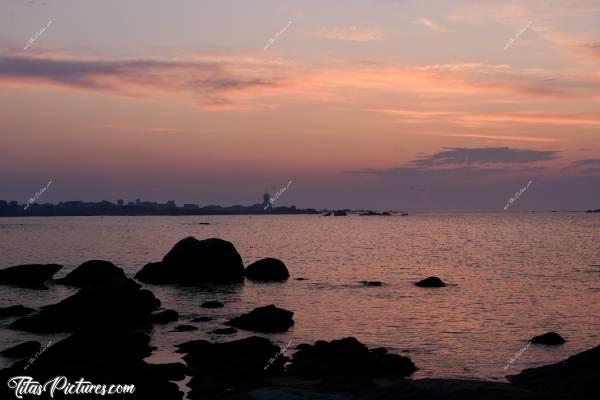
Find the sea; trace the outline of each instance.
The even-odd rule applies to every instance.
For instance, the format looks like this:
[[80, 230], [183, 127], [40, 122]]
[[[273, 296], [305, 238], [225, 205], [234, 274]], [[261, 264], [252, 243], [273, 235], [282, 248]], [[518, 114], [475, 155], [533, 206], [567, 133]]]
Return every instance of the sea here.
[[[245, 330], [228, 336], [209, 334], [229, 319], [260, 306], [272, 304], [294, 312], [295, 325], [286, 333], [261, 334], [283, 347], [289, 344], [285, 355], [290, 356], [298, 344], [353, 336], [370, 347], [386, 347], [389, 351], [410, 357], [419, 369], [412, 377], [471, 378], [501, 381], [523, 369], [553, 363], [600, 344], [600, 214], [507, 212], [495, 213], [415, 213], [408, 216], [367, 216], [325, 217], [320, 215], [67, 217], [0, 218], [0, 268], [29, 263], [57, 263], [66, 266], [54, 277], [59, 278], [91, 258], [111, 261], [132, 277], [147, 263], [158, 261], [181, 239], [190, 236], [200, 239], [216, 237], [233, 242], [246, 265], [265, 257], [280, 258], [287, 266], [292, 277], [284, 283], [252, 283], [195, 287], [144, 285], [160, 299], [164, 308], [179, 311], [180, 321], [163, 326], [155, 325], [148, 331], [156, 348], [148, 362], [174, 362], [182, 360], [174, 345], [195, 339], [228, 341], [256, 334]], [[48, 283], [48, 291], [0, 286], [0, 307], [18, 304], [33, 307], [53, 304], [76, 292], [74, 288]], [[67, 336], [30, 334], [8, 328], [13, 319], [0, 319], [0, 350], [28, 340], [38, 340], [43, 346]], [[531, 345], [517, 356], [533, 336], [555, 330], [568, 341], [560, 346]], [[438, 276], [449, 285], [444, 288], [418, 288], [413, 283], [429, 276]], [[220, 300], [226, 306], [219, 309], [200, 308], [203, 301]], [[172, 332], [178, 323], [198, 326], [199, 330], [187, 332]], [[191, 319], [202, 316], [214, 317], [210, 322], [191, 323]], [[15, 362], [0, 356], [0, 368]], [[380, 281], [382, 286], [367, 286], [361, 281]]]

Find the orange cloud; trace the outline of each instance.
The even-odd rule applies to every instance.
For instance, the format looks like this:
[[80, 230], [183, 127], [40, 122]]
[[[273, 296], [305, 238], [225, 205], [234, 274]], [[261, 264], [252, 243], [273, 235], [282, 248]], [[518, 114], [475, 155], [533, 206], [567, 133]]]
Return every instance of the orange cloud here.
[[313, 35], [324, 38], [331, 39], [343, 40], [361, 42], [366, 42], [384, 39], [384, 33], [381, 29], [368, 27], [362, 27], [352, 26], [350, 27], [326, 27], [322, 28], [313, 34]]

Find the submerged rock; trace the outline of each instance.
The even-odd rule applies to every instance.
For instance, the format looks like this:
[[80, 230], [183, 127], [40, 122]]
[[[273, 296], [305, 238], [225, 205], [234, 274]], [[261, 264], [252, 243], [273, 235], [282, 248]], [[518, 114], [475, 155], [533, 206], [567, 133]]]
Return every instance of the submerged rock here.
[[294, 323], [292, 318], [294, 314], [293, 312], [279, 308], [273, 305], [266, 306], [257, 308], [248, 313], [232, 319], [225, 324], [246, 330], [270, 333], [287, 331]]
[[238, 332], [237, 329], [233, 328], [229, 327], [231, 328], [226, 328], [216, 329], [210, 332], [210, 333], [215, 334], [225, 335], [234, 334]]
[[6, 357], [17, 358], [22, 358], [29, 357], [35, 354], [40, 350], [41, 346], [40, 342], [34, 341], [29, 341], [17, 345], [0, 352], [0, 354]]
[[445, 287], [446, 285], [440, 278], [433, 276], [432, 276], [415, 283], [416, 286], [423, 287]]
[[245, 270], [245, 275], [248, 279], [256, 281], [283, 281], [288, 279], [290, 275], [286, 266], [281, 260], [273, 258], [264, 258], [249, 265]]
[[361, 284], [365, 286], [382, 286], [383, 284], [382, 282], [378, 281], [361, 281]]
[[84, 288], [75, 294], [53, 305], [46, 306], [33, 315], [16, 320], [10, 327], [38, 333], [61, 332], [71, 331], [123, 329], [139, 327], [152, 322], [152, 312], [160, 306], [160, 302], [149, 290], [140, 290], [141, 286], [130, 279], [126, 279], [115, 285], [95, 288], [91, 287]]
[[62, 265], [54, 264], [29, 264], [27, 265], [20, 265], [7, 268], [0, 270], [0, 284], [6, 284], [20, 286], [45, 288], [44, 283], [48, 280], [52, 279], [53, 275], [62, 269]]
[[205, 316], [203, 317], [198, 317], [191, 320], [191, 322], [207, 322], [213, 320], [213, 318]]
[[287, 371], [291, 375], [295, 375], [309, 379], [322, 379], [338, 381], [344, 381], [368, 378], [400, 378], [408, 376], [417, 370], [410, 358], [390, 353], [384, 348], [369, 349], [353, 337], [328, 342], [320, 340], [313, 345], [303, 344], [298, 346], [298, 351], [294, 354]]
[[178, 345], [178, 353], [186, 353], [184, 359], [188, 366], [188, 372], [192, 377], [188, 385], [191, 389], [189, 399], [199, 399], [206, 398], [206, 395], [232, 394], [241, 391], [245, 391], [261, 385], [265, 377], [282, 372], [287, 357], [282, 355], [275, 357], [281, 349], [266, 338], [253, 336], [239, 340], [221, 343], [213, 343], [203, 340], [196, 340]]
[[113, 284], [120, 280], [126, 279], [126, 276], [123, 270], [112, 263], [108, 261], [100, 260], [91, 260], [85, 262], [57, 282], [78, 287], [95, 287], [109, 285]]
[[224, 304], [222, 302], [216, 301], [209, 301], [207, 302], [203, 302], [205, 303], [201, 304], [201, 307], [206, 308], [220, 308], [224, 307]]
[[557, 333], [553, 332], [549, 332], [542, 335], [535, 336], [529, 341], [534, 344], [554, 345], [558, 345], [562, 344], [567, 341]]
[[12, 306], [0, 308], [0, 318], [3, 318], [15, 316], [21, 316], [29, 314], [35, 311], [35, 309], [27, 307], [20, 305], [14, 305]]
[[[555, 364], [534, 368], [525, 369], [520, 374], [508, 376], [509, 380], [515, 385], [539, 392], [547, 393], [548, 396], [557, 396], [563, 394], [568, 394], [569, 398], [581, 400], [584, 399], [596, 399], [600, 398], [600, 367], [600, 345], [593, 348], [577, 354]], [[545, 398], [541, 396], [538, 398]]]
[[193, 285], [204, 283], [236, 283], [243, 282], [244, 269], [241, 257], [233, 245], [229, 242], [215, 238], [198, 240], [193, 237], [189, 237], [179, 241], [167, 254], [160, 263], [151, 263], [146, 265], [136, 275], [136, 279], [147, 283]]

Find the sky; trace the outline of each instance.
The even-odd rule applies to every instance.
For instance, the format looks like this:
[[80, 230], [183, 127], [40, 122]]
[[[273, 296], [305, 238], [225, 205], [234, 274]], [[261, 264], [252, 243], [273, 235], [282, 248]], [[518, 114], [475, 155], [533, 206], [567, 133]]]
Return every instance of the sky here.
[[508, 210], [600, 209], [600, 0], [259, 0], [255, 1], [129, 0], [0, 0], [0, 199], [24, 202], [53, 181], [37, 202], [131, 200], [228, 205], [261, 203], [264, 191], [274, 194], [293, 181], [276, 205], [319, 208], [366, 208], [382, 210], [503, 210], [511, 197], [531, 183]]

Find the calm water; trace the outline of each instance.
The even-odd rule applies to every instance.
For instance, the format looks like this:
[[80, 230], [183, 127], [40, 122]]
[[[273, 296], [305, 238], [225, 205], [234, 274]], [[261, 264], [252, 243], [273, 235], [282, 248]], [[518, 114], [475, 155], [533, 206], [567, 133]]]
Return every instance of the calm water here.
[[[228, 340], [249, 335], [242, 331], [226, 338], [207, 334], [229, 318], [262, 305], [273, 304], [294, 311], [295, 326], [286, 334], [265, 335], [281, 345], [298, 343], [353, 336], [370, 346], [384, 346], [395, 352], [409, 355], [421, 370], [414, 376], [499, 378], [527, 367], [554, 362], [600, 343], [600, 214], [440, 214], [432, 213], [398, 217], [240, 216], [13, 218], [0, 219], [0, 267], [29, 263], [58, 263], [66, 266], [56, 277], [60, 277], [87, 259], [106, 259], [125, 269], [132, 277], [146, 262], [157, 261], [181, 238], [191, 235], [198, 238], [219, 237], [233, 242], [247, 264], [265, 256], [283, 259], [293, 278], [283, 284], [247, 284], [209, 289], [148, 286], [167, 308], [178, 310], [181, 324], [195, 317], [209, 315], [217, 320], [198, 324], [199, 332], [169, 333], [175, 324], [153, 328], [153, 345], [160, 347], [150, 358], [154, 361], [177, 361], [180, 355], [173, 353], [175, 344], [192, 339]], [[0, 287], [0, 307], [18, 303], [28, 306], [39, 306], [55, 302], [75, 292], [54, 284], [46, 291]], [[532, 336], [553, 330], [561, 333], [569, 342], [556, 348], [532, 346], [504, 372], [506, 363]], [[61, 337], [25, 334], [5, 328], [12, 320], [0, 320], [0, 349], [31, 339], [47, 342]], [[442, 289], [420, 289], [411, 282], [435, 274], [452, 285]], [[199, 307], [202, 301], [219, 300], [227, 303], [224, 309], [208, 310]], [[386, 284], [380, 287], [362, 287], [361, 280], [379, 280]], [[0, 358], [3, 366], [9, 361]]]

